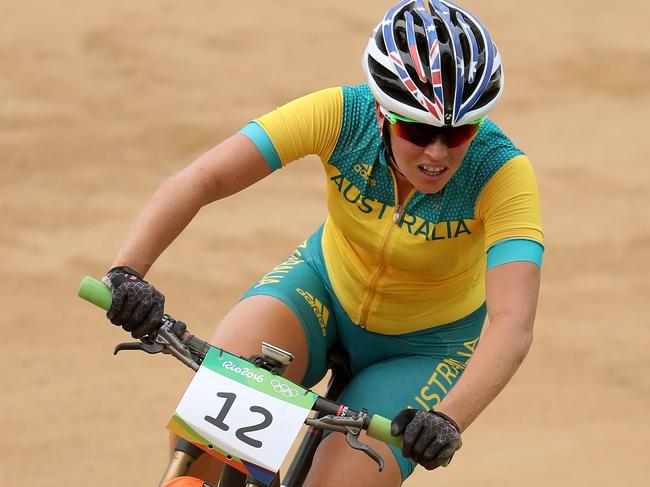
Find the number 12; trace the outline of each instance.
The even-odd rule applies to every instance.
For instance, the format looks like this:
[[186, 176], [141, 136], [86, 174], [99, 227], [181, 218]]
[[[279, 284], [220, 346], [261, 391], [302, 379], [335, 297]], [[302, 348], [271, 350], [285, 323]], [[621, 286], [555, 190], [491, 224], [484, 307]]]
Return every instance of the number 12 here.
[[[255, 439], [245, 435], [251, 432], [261, 430], [269, 426], [273, 422], [273, 417], [270, 411], [260, 406], [254, 406], [249, 407], [250, 412], [262, 414], [263, 419], [260, 423], [240, 428], [235, 431], [235, 436], [241, 441], [255, 448], [261, 448], [263, 443], [259, 440]], [[203, 418], [211, 424], [224, 431], [228, 431], [230, 428], [224, 421], [234, 402], [237, 397], [235, 393], [227, 392], [218, 392], [217, 397], [225, 399], [224, 405], [215, 418], [207, 415]]]

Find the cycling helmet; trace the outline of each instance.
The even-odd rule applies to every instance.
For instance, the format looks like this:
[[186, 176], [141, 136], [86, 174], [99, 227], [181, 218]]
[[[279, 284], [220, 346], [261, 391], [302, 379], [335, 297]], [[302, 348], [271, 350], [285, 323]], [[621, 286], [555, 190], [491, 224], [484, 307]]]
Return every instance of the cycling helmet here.
[[365, 50], [362, 62], [370, 88], [377, 102], [387, 110], [422, 123], [438, 126], [456, 126], [470, 123], [482, 118], [490, 111], [502, 94], [504, 79], [500, 55], [486, 28], [474, 15], [447, 0], [403, 0], [389, 10], [381, 23], [375, 27]]

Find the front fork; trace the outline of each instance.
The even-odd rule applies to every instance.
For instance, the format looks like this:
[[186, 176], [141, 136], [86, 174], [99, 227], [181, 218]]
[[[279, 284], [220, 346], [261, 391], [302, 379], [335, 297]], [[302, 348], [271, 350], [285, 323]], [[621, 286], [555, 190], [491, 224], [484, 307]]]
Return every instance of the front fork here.
[[179, 438], [176, 444], [175, 450], [161, 479], [158, 485], [159, 487], [163, 487], [168, 482], [176, 478], [187, 474], [188, 471], [193, 462], [198, 459], [203, 452], [202, 450], [186, 440]]

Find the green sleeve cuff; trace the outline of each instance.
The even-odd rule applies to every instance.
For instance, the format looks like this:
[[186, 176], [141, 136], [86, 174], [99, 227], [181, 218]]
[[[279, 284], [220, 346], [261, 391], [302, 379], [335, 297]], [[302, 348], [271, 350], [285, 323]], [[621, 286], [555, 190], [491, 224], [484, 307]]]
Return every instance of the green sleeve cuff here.
[[256, 146], [265, 159], [272, 171], [279, 169], [283, 166], [270, 138], [261, 126], [255, 121], [251, 121], [238, 132], [239, 133], [249, 138]]
[[510, 239], [495, 243], [487, 252], [487, 269], [510, 262], [521, 261], [529, 261], [534, 263], [541, 268], [544, 247], [538, 242], [527, 239]]

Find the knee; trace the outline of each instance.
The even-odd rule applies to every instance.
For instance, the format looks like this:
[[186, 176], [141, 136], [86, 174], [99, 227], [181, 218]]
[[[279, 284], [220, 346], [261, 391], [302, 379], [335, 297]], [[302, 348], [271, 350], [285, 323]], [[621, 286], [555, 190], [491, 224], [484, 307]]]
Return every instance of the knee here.
[[351, 449], [343, 435], [334, 433], [327, 436], [318, 447], [309, 475], [304, 486], [313, 487], [319, 487], [343, 485], [352, 485], [360, 487], [396, 487], [402, 484], [401, 470], [398, 463], [390, 448], [384, 443], [362, 435], [359, 440], [366, 443], [384, 459], [384, 469], [380, 472], [377, 463], [362, 451]]
[[301, 381], [306, 371], [308, 360], [308, 348], [306, 335], [299, 319], [287, 305], [274, 297], [263, 295], [255, 295], [247, 298], [236, 304], [224, 317], [218, 325], [210, 342], [233, 354], [245, 357], [249, 357], [261, 353], [261, 342], [266, 341], [287, 351], [294, 355], [294, 359], [287, 369], [284, 375], [290, 380], [297, 382]]

